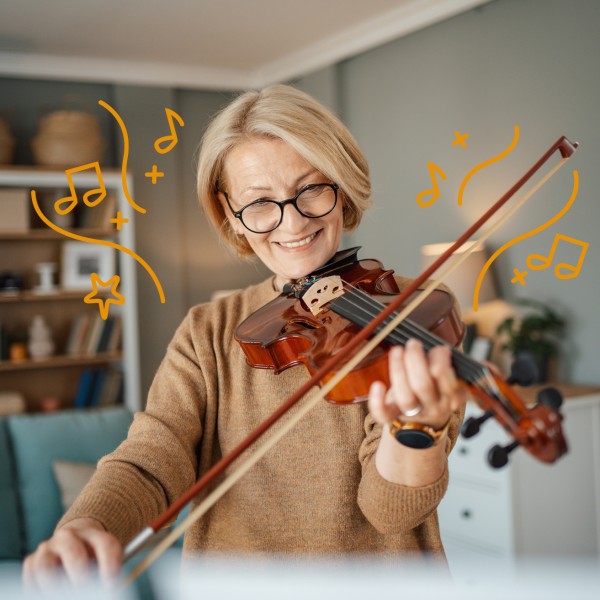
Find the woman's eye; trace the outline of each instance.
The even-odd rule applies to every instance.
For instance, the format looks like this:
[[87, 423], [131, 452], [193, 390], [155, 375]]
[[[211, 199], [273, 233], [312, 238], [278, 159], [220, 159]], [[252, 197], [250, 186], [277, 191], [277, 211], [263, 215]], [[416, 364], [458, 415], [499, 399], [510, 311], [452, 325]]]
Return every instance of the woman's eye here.
[[251, 211], [259, 211], [267, 209], [274, 203], [268, 200], [257, 200], [246, 206], [244, 210]]

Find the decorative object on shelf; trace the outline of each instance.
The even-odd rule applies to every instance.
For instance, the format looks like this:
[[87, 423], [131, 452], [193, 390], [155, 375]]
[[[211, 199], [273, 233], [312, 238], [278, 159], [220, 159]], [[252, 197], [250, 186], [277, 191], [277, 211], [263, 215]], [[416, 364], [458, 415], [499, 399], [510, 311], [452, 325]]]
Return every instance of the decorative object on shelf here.
[[23, 288], [23, 282], [21, 277], [18, 273], [10, 271], [7, 271], [0, 273], [0, 294], [5, 295], [17, 295]]
[[11, 132], [7, 123], [4, 119], [0, 118], [0, 165], [6, 165], [11, 164], [13, 159], [15, 144], [15, 139]]
[[510, 351], [514, 359], [520, 359], [527, 362], [532, 369], [536, 371], [536, 376], [534, 382], [545, 382], [547, 378], [549, 359], [556, 354], [557, 348], [556, 336], [563, 332], [566, 322], [549, 307], [543, 303], [533, 299], [520, 299], [516, 303], [533, 310], [519, 318], [512, 316], [505, 319], [497, 328], [497, 335], [508, 335], [508, 340], [502, 345], [502, 349]]
[[26, 407], [25, 399], [22, 394], [16, 391], [0, 391], [0, 415], [4, 416], [5, 415], [23, 413]]
[[95, 272], [101, 280], [108, 281], [115, 273], [115, 250], [110, 246], [73, 241], [63, 243], [61, 283], [64, 289], [92, 289], [90, 275]]
[[[68, 195], [69, 190], [62, 188], [42, 190], [37, 192], [37, 197], [43, 214], [52, 222], [59, 227], [65, 229], [71, 229], [75, 224], [75, 212], [70, 212], [63, 214], [58, 213], [55, 209], [55, 205], [56, 201]], [[39, 226], [43, 228], [48, 227], [38, 218]]]
[[60, 409], [61, 405], [60, 399], [54, 396], [48, 396], [41, 399], [40, 406], [42, 412], [54, 412]]
[[32, 142], [33, 155], [36, 163], [41, 165], [66, 167], [88, 163], [101, 160], [105, 146], [101, 132], [98, 118], [94, 115], [83, 111], [69, 110], [61, 110], [49, 114], [41, 119], [37, 134]]
[[55, 347], [49, 326], [41, 315], [36, 315], [33, 320], [29, 330], [28, 349], [30, 357], [35, 360], [44, 359], [52, 356]]
[[39, 275], [39, 285], [33, 288], [33, 292], [41, 294], [47, 294], [56, 293], [58, 289], [54, 281], [54, 275], [57, 270], [57, 264], [52, 262], [45, 262], [41, 263], [36, 263], [35, 269]]
[[27, 360], [27, 332], [19, 331], [10, 335], [9, 348], [9, 360], [15, 362], [21, 362]]
[[0, 191], [0, 233], [25, 233], [29, 231], [30, 225], [30, 203], [28, 190], [24, 188], [2, 188]]

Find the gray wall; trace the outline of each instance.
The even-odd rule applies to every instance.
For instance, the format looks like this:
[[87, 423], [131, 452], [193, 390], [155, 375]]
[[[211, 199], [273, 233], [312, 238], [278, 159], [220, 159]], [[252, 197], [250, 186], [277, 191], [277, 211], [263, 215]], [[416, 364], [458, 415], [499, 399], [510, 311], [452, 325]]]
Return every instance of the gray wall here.
[[[375, 256], [397, 271], [411, 275], [417, 274], [421, 244], [454, 240], [468, 224], [516, 181], [561, 134], [581, 143], [580, 150], [510, 223], [492, 236], [489, 245], [491, 250], [547, 221], [565, 204], [570, 194], [574, 168], [580, 172], [580, 190], [572, 209], [560, 221], [537, 236], [512, 246], [498, 258], [493, 267], [503, 296], [510, 301], [520, 296], [547, 301], [568, 318], [568, 331], [561, 348], [560, 373], [562, 378], [579, 383], [598, 383], [599, 330], [596, 303], [600, 293], [598, 280], [600, 205], [596, 198], [600, 183], [600, 121], [598, 117], [600, 36], [596, 33], [600, 17], [600, 3], [595, 0], [498, 0], [354, 58], [339, 66], [340, 114], [358, 139], [371, 165], [376, 208], [369, 213], [352, 241], [364, 247], [363, 255]], [[528, 254], [549, 251], [556, 232], [591, 243], [579, 278], [559, 281], [551, 269], [529, 273], [525, 286], [511, 283], [514, 268], [524, 269]], [[520, 126], [521, 138], [511, 155], [475, 175], [466, 188], [463, 206], [457, 206], [457, 191], [463, 178], [471, 168], [509, 146], [515, 125]], [[431, 208], [418, 207], [415, 198], [420, 191], [431, 187], [426, 164], [431, 161], [444, 169], [448, 179], [440, 182], [441, 196]], [[466, 148], [452, 146], [455, 130], [470, 133]], [[577, 254], [565, 244], [557, 261], [572, 259]]]

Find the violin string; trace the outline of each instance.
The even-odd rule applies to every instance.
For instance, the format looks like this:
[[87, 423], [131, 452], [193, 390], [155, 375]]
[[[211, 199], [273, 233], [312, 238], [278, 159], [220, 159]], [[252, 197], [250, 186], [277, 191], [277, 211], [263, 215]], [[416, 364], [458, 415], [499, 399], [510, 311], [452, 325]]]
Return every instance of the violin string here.
[[[512, 413], [512, 407], [499, 388], [489, 368], [465, 355], [455, 348], [451, 348], [453, 366], [456, 368], [459, 378], [482, 391], [486, 396], [493, 396]], [[360, 326], [364, 326], [385, 306], [367, 294], [348, 283], [347, 291], [345, 295], [338, 298], [331, 303], [332, 310]], [[411, 336], [423, 341], [426, 351], [437, 345], [448, 345], [445, 341], [409, 319], [405, 319], [394, 330], [389, 333], [387, 337], [393, 344], [404, 345]], [[366, 316], [357, 315], [356, 308]], [[346, 296], [353, 296], [357, 301], [351, 300]], [[392, 314], [388, 319], [392, 319], [396, 315]], [[382, 327], [386, 325], [388, 321], [384, 321]], [[369, 310], [370, 305], [374, 310]]]
[[[422, 341], [427, 351], [438, 345], [446, 345], [445, 341], [431, 333], [409, 319], [400, 324], [396, 330], [396, 335], [391, 334], [389, 337], [396, 343], [404, 344], [410, 337], [414, 337]], [[453, 360], [457, 365], [461, 372], [461, 376], [471, 383], [481, 376], [481, 368], [477, 363], [473, 364], [467, 361], [463, 354], [453, 351]], [[348, 293], [365, 305], [362, 305], [356, 302], [349, 301], [352, 306], [364, 312], [371, 318], [381, 310], [380, 304], [364, 294], [364, 292], [354, 291]], [[370, 306], [374, 310], [369, 310]]]
[[[405, 319], [388, 337], [392, 339], [394, 343], [404, 345], [411, 336], [423, 341], [426, 351], [437, 345], [447, 345], [445, 341], [409, 319]], [[356, 309], [364, 313], [367, 317], [372, 318], [386, 306], [377, 301], [369, 295], [349, 284], [347, 293], [332, 303], [332, 308], [337, 307], [342, 308], [345, 303], [352, 309]], [[453, 361], [460, 371], [461, 377], [470, 383], [475, 384], [484, 374], [485, 367], [459, 351], [452, 348]], [[366, 325], [364, 317], [361, 325]], [[353, 318], [349, 314], [347, 318]], [[393, 315], [388, 319], [391, 321]]]

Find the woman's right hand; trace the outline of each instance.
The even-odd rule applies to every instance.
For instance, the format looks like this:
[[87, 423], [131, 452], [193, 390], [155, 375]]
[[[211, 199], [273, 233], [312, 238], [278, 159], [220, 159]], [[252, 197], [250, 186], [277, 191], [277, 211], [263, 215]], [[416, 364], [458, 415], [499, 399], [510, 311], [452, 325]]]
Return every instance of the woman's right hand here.
[[116, 578], [119, 574], [122, 562], [122, 547], [116, 537], [106, 531], [98, 521], [90, 518], [79, 518], [69, 522], [59, 529], [49, 540], [42, 542], [32, 554], [26, 557], [23, 567], [23, 578], [26, 585], [40, 588], [50, 585], [62, 572], [75, 585], [85, 582], [96, 569], [102, 580], [108, 582]]

